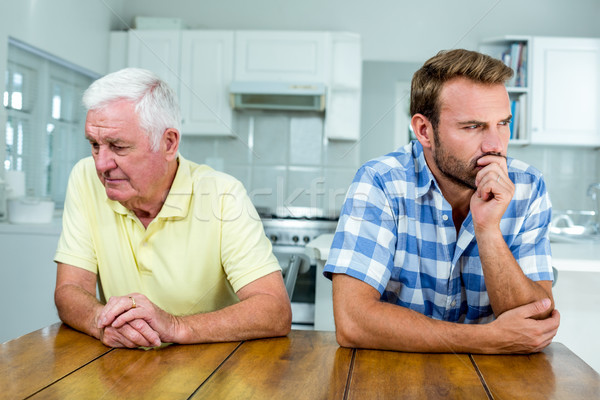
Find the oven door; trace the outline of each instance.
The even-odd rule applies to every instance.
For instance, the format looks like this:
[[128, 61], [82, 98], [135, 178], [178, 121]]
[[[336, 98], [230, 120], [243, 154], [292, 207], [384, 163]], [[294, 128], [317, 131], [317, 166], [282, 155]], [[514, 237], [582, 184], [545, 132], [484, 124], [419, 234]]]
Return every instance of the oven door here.
[[292, 323], [294, 329], [313, 329], [314, 325], [315, 278], [316, 270], [316, 261], [311, 259], [306, 255], [304, 246], [273, 245], [273, 252], [278, 260], [281, 267], [287, 292], [291, 301], [292, 311]]

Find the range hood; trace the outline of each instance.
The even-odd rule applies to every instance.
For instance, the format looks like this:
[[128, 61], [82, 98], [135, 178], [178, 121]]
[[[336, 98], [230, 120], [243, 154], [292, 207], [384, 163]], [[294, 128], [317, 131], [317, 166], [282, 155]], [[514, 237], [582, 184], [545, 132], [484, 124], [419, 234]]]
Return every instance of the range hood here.
[[230, 86], [230, 101], [232, 109], [262, 109], [285, 110], [317, 111], [322, 112], [325, 108], [325, 98], [326, 88], [324, 84], [316, 83], [262, 82], [233, 81]]

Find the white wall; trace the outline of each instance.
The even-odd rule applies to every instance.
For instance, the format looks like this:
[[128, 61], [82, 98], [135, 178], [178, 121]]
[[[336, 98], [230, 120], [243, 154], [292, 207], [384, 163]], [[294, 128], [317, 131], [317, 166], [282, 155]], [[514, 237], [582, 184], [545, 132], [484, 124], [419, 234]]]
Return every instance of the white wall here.
[[130, 24], [134, 16], [157, 16], [182, 18], [189, 27], [199, 29], [285, 29], [312, 30], [344, 30], [361, 34], [363, 41], [363, 56], [366, 60], [424, 61], [440, 49], [458, 47], [475, 48], [480, 38], [508, 34], [530, 34], [550, 36], [600, 36], [600, 3], [596, 0], [420, 0], [416, 1], [374, 0], [367, 2], [359, 0], [313, 0], [291, 1], [265, 0], [229, 0], [223, 1], [191, 0], [154, 1], [150, 0], [128, 0], [124, 3], [122, 18]]
[[98, 73], [105, 73], [107, 65], [108, 43], [108, 32], [118, 26], [118, 16], [121, 12], [121, 0], [86, 1], [74, 0], [21, 0], [17, 1], [3, 1], [0, 7], [0, 71], [4, 71], [6, 63], [7, 37], [10, 36], [85, 68]]

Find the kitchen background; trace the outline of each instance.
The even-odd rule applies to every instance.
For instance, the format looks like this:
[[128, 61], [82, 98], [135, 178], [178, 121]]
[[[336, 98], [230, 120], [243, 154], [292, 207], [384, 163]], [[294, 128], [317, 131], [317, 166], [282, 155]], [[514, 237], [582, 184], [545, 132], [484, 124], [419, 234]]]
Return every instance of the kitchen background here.
[[[362, 52], [362, 92], [359, 141], [326, 140], [322, 114], [309, 112], [235, 111], [232, 124], [236, 137], [183, 136], [181, 153], [189, 159], [211, 165], [235, 176], [243, 182], [257, 206], [275, 207], [284, 205], [318, 207], [330, 212], [339, 210], [347, 187], [358, 167], [367, 160], [385, 154], [406, 143], [407, 131], [400, 114], [408, 107], [403, 90], [414, 72], [425, 60], [440, 50], [459, 47], [477, 49], [482, 39], [510, 35], [558, 36], [600, 38], [600, 3], [596, 0], [530, 0], [526, 2], [518, 0], [430, 0], [406, 2], [375, 0], [366, 5], [362, 1], [310, 0], [299, 2], [227, 0], [222, 2], [182, 0], [161, 1], [155, 0], [23, 0], [0, 4], [0, 73], [6, 72], [9, 36], [98, 75], [109, 72], [109, 32], [128, 29], [136, 16], [182, 18], [188, 29], [332, 31], [354, 32], [360, 35]], [[544, 172], [555, 209], [589, 210], [594, 206], [585, 191], [591, 183], [600, 181], [600, 152], [596, 147], [572, 146], [567, 135], [562, 144], [553, 146], [531, 145], [509, 147], [509, 154], [528, 162]], [[54, 276], [52, 267], [39, 271], [32, 265], [39, 261], [31, 253], [14, 258], [6, 257], [1, 261], [3, 277], [0, 288], [3, 293], [0, 320], [23, 321], [22, 308], [53, 313], [51, 294]], [[19, 241], [25, 237], [38, 244], [38, 254], [53, 254], [57, 230], [42, 228], [34, 232], [16, 227], [10, 231], [0, 229], [0, 250], [19, 248]], [[15, 288], [23, 293], [42, 285], [50, 294], [45, 302], [26, 295], [21, 310], [9, 309]], [[38, 327], [24, 324], [17, 329], [0, 328], [0, 342]], [[8, 113], [0, 106], [0, 126], [5, 126]], [[0, 159], [5, 160], [5, 140], [0, 140]], [[0, 92], [4, 93], [6, 82], [0, 78]]]

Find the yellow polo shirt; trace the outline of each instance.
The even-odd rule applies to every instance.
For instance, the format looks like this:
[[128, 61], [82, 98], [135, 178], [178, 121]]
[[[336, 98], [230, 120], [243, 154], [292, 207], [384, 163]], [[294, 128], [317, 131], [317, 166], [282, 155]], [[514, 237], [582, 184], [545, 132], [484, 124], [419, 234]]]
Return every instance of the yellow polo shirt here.
[[54, 261], [85, 269], [98, 275], [104, 297], [119, 296], [134, 292], [142, 293], [161, 308], [174, 315], [186, 315], [217, 310], [237, 302], [236, 292], [245, 285], [272, 272], [281, 270], [259, 218], [241, 183], [231, 176], [216, 171], [207, 166], [195, 164], [179, 156], [179, 166], [169, 194], [160, 212], [146, 229], [135, 214], [117, 202], [108, 199], [104, 188], [97, 176], [92, 157], [83, 159], [73, 168], [68, 185], [63, 218], [63, 228]]

